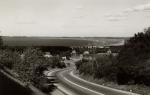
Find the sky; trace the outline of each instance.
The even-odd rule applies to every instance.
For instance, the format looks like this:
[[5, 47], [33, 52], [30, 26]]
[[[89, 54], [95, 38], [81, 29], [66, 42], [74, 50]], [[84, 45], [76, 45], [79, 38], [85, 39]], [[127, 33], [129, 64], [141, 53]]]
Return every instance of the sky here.
[[136, 32], [141, 32], [146, 28], [150, 26], [150, 0], [0, 0], [0, 35], [7, 36], [41, 36], [60, 37], [65, 36], [72, 37], [77, 36], [84, 37], [88, 36], [93, 37], [97, 36], [104, 37], [124, 37], [133, 36]]

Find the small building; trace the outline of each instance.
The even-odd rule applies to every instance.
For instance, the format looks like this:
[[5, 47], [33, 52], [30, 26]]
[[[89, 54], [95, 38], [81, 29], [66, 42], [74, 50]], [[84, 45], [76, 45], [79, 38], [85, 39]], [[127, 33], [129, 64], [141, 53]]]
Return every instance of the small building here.
[[20, 55], [20, 56], [23, 61], [25, 56], [26, 55], [22, 54]]
[[62, 58], [63, 61], [67, 59], [67, 57], [65, 56], [63, 57]]
[[83, 54], [80, 54], [80, 59], [84, 58], [83, 57]]
[[113, 54], [111, 53], [113, 52], [109, 49], [108, 48], [107, 55]]
[[83, 55], [89, 55], [90, 54], [89, 51], [84, 51]]
[[52, 57], [51, 53], [49, 52], [45, 52], [44, 58], [45, 57], [49, 58]]
[[71, 52], [71, 56], [73, 56], [73, 57], [77, 56], [76, 50], [74, 50]]
[[81, 59], [86, 60], [88, 61], [93, 59], [92, 58], [89, 52], [90, 51], [84, 51], [83, 56], [84, 57]]

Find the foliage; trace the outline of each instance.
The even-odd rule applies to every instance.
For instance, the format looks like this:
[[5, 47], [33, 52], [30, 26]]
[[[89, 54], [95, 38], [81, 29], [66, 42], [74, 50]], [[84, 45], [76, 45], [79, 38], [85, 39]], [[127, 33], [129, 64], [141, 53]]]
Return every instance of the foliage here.
[[22, 80], [26, 82], [30, 82], [35, 85], [38, 85], [38, 83], [42, 76], [43, 72], [46, 68], [46, 67], [49, 65], [44, 62], [44, 58], [42, 52], [40, 50], [36, 49], [27, 49], [23, 54], [24, 56], [21, 62], [14, 65], [14, 69], [19, 75], [21, 79]]
[[96, 63], [95, 68], [96, 68], [95, 72], [95, 76], [93, 77], [98, 78], [106, 78], [108, 80], [115, 81], [116, 79], [116, 74], [117, 70], [116, 65], [117, 61], [116, 56], [110, 55], [102, 55], [104, 56], [100, 56], [96, 57]]
[[135, 34], [134, 37], [131, 38], [127, 41], [126, 42], [124, 46], [120, 52], [118, 57], [118, 61], [119, 61], [117, 65], [119, 70], [117, 78], [118, 78], [118, 83], [122, 84], [126, 84], [127, 83], [132, 82], [136, 84], [143, 84], [150, 85], [150, 60], [149, 62], [150, 58], [150, 28], [146, 29], [144, 30], [146, 31], [139, 33]]
[[4, 66], [9, 67], [7, 68], [12, 69], [14, 64], [19, 63], [21, 61], [19, 53], [10, 51], [11, 50], [1, 50], [0, 53], [0, 64], [2, 64]]
[[65, 63], [60, 60], [62, 59], [58, 56], [55, 56], [51, 58], [52, 64], [51, 62], [50, 67], [55, 68], [64, 68], [65, 67]]
[[88, 61], [88, 62], [82, 60], [82, 61], [76, 63], [77, 68], [79, 71], [79, 72], [87, 75], [88, 74], [92, 75], [95, 78], [105, 78], [105, 79], [117, 82], [119, 84], [142, 84], [150, 86], [150, 28], [146, 29], [145, 28], [144, 32], [138, 33], [136, 34], [128, 40], [126, 41], [124, 45], [121, 49], [118, 56], [117, 57], [111, 56], [113, 55], [107, 56], [102, 56], [94, 57], [92, 61]]
[[116, 61], [116, 57], [111, 55], [97, 55], [95, 56], [94, 56], [92, 60], [86, 61], [88, 60], [83, 60], [79, 61], [76, 63], [76, 67], [79, 71], [80, 74], [89, 75], [93, 76], [95, 78], [99, 78], [97, 79], [101, 78], [105, 78], [109, 80], [114, 80], [116, 79], [115, 75], [116, 77], [116, 70], [117, 70], [115, 66]]
[[43, 76], [43, 72], [45, 69], [46, 71], [48, 67], [54, 68], [58, 67], [56, 68], [63, 68], [65, 67], [65, 63], [61, 62], [60, 57], [58, 56], [53, 57], [49, 58], [44, 57], [44, 53], [41, 50], [32, 48], [29, 48], [27, 49], [21, 54], [16, 51], [8, 50], [9, 49], [1, 50], [0, 53], [0, 61], [1, 65], [2, 65], [9, 68], [10, 69], [11, 69], [16, 72], [17, 72], [18, 76], [19, 74], [18, 78], [23, 81], [27, 83], [29, 82], [35, 86], [39, 88], [41, 87], [41, 82], [46, 79]]
[[3, 46], [3, 40], [1, 36], [0, 37], [0, 46]]

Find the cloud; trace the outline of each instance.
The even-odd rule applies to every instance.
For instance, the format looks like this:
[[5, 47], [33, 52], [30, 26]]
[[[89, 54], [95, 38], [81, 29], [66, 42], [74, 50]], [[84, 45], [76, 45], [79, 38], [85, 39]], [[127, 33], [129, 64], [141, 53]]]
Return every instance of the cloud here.
[[104, 16], [109, 17], [113, 17], [111, 16], [118, 17], [124, 17], [126, 15], [124, 13], [120, 12], [121, 13], [111, 14], [107, 14]]
[[118, 13], [114, 14], [107, 14], [104, 16], [108, 19], [106, 20], [113, 21], [118, 21], [126, 19], [126, 14], [122, 13]]
[[127, 13], [126, 12], [128, 13], [133, 12], [146, 11], [150, 11], [150, 4], [142, 4], [144, 5], [139, 5], [132, 8], [128, 8], [123, 11], [123, 12]]
[[149, 14], [147, 15], [145, 16], [149, 18], [150, 18], [150, 14]]
[[136, 6], [131, 8], [124, 9], [124, 10], [118, 13], [108, 14], [107, 14], [104, 16], [108, 19], [106, 20], [113, 21], [119, 21], [127, 18], [128, 15], [134, 12], [139, 12], [146, 11], [150, 11], [150, 2], [149, 4], [145, 4]]
[[133, 11], [141, 11], [150, 10], [150, 4], [146, 4], [144, 5], [140, 5], [133, 8]]
[[107, 18], [109, 21], [119, 21], [125, 19], [125, 17], [112, 16], [111, 16]]

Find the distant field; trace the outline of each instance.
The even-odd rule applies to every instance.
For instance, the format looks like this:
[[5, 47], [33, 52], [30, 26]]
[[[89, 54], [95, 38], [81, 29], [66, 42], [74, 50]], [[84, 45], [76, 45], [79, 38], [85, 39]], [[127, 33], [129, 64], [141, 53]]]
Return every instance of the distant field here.
[[3, 36], [4, 45], [9, 46], [80, 46], [95, 45], [99, 46], [114, 45], [118, 45], [123, 44], [123, 43], [126, 38], [116, 38], [100, 37], [9, 37], [5, 36], [4, 38]]
[[114, 46], [119, 45], [123, 45], [125, 41], [125, 40], [129, 39], [126, 37], [85, 37], [84, 39], [95, 42], [93, 44], [97, 46], [111, 46], [109, 45]]

